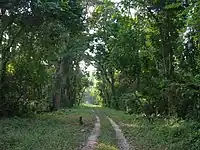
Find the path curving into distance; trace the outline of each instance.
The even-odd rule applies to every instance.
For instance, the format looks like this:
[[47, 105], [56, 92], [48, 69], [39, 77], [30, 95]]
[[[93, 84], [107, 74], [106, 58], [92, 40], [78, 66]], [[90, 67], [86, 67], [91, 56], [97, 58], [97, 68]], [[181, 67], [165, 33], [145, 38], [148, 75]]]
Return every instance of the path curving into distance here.
[[[117, 124], [109, 117], [107, 115], [107, 117], [110, 122], [116, 133], [116, 137], [118, 141], [118, 143], [120, 150], [130, 150], [129, 145], [127, 142], [127, 141], [124, 136], [121, 130]], [[132, 147], [131, 150], [134, 150]]]
[[101, 125], [100, 124], [100, 120], [98, 116], [96, 114], [96, 121], [95, 126], [91, 134], [88, 138], [88, 140], [86, 146], [84, 146], [82, 150], [94, 150], [97, 145], [97, 140], [100, 134], [100, 129]]

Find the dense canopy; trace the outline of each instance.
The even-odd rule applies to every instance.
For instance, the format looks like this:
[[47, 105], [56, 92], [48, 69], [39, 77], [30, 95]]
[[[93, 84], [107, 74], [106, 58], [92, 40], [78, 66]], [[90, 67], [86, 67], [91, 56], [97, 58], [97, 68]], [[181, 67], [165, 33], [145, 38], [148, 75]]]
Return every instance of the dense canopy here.
[[[5, 0], [0, 2], [0, 86], [0, 116], [8, 116], [29, 114], [34, 112], [49, 111], [55, 110], [64, 107], [72, 107], [81, 103], [86, 89], [90, 87], [92, 95], [96, 97], [96, 102], [108, 107], [126, 111], [129, 113], [144, 113], [148, 116], [155, 115], [161, 115], [166, 116], [170, 115], [179, 117], [184, 119], [188, 117], [199, 120], [200, 112], [200, 45], [199, 41], [200, 37], [200, 1], [152, 0], [128, 0], [114, 1], [104, 0], [100, 1], [78, 0]], [[89, 73], [79, 63], [84, 62], [86, 69], [89, 64], [97, 69], [92, 75], [89, 79]]]

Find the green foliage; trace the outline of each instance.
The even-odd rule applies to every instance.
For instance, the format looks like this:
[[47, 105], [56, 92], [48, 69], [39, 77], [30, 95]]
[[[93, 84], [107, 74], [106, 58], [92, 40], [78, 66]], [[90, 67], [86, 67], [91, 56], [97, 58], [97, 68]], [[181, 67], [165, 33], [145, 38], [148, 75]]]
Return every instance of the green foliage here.
[[189, 149], [193, 150], [197, 150], [199, 149], [200, 139], [200, 135], [199, 137], [200, 131], [200, 126], [199, 122], [191, 121], [186, 121], [178, 119], [174, 117], [168, 118], [169, 119], [158, 118], [152, 122], [150, 123], [141, 115], [132, 114], [134, 115], [127, 115], [123, 113], [125, 112], [113, 110], [106, 108], [102, 108], [101, 110], [108, 115], [113, 118], [113, 120], [119, 124], [125, 136], [129, 142], [135, 146], [135, 149], [152, 150], [158, 149], [162, 150], [167, 149], [171, 150], [182, 149], [186, 150]]
[[190, 118], [197, 119], [199, 119], [199, 107], [200, 103], [199, 94], [199, 86], [194, 84], [178, 84], [174, 83], [176, 84], [171, 84], [169, 88], [168, 87], [167, 92], [166, 94], [170, 97], [168, 98], [170, 106], [172, 110], [175, 109], [174, 111], [177, 113], [178, 117], [180, 117], [185, 118], [186, 116]]
[[35, 1], [33, 0], [29, 1], [21, 0], [19, 1], [13, 1], [3, 2], [0, 15], [1, 18], [0, 23], [0, 71], [0, 116], [9, 116], [29, 114], [29, 113], [53, 110], [64, 106], [71, 107], [76, 103], [76, 99], [86, 85], [84, 82], [82, 86], [80, 81], [84, 80], [85, 76], [81, 72], [78, 63], [84, 59], [84, 52], [87, 48], [88, 44], [88, 37], [82, 32], [86, 26], [83, 25], [82, 12], [83, 7], [79, 1], [70, 4], [71, 1]]
[[[77, 104], [80, 104], [85, 90], [91, 84], [86, 73], [80, 69], [79, 64], [83, 60], [87, 63], [93, 64], [96, 69], [95, 97], [105, 106], [127, 111], [130, 113], [140, 113], [144, 112], [156, 115], [173, 115], [183, 118], [191, 118], [199, 120], [199, 86], [200, 82], [199, 73], [200, 66], [199, 55], [200, 46], [199, 41], [199, 25], [200, 21], [199, 14], [200, 1], [191, 1], [183, 3], [176, 1], [160, 1], [156, 0], [152, 1], [138, 0], [132, 1], [124, 0], [117, 4], [108, 0], [100, 2], [95, 1], [94, 11], [90, 14], [85, 14], [89, 4], [84, 1], [60, 1], [56, 0], [46, 1], [29, 1], [21, 0], [17, 1], [1, 2], [0, 23], [0, 92], [0, 116], [11, 116], [48, 110], [54, 110], [64, 107], [72, 107]], [[153, 111], [145, 111], [144, 106], [146, 105], [148, 109], [153, 108]], [[93, 54], [90, 58], [88, 50]]]
[[[143, 1], [145, 0], [129, 1], [124, 0], [117, 5], [109, 1], [104, 1], [104, 3], [96, 8], [91, 19], [90, 26], [95, 32], [93, 33], [94, 41], [91, 51], [96, 54], [93, 58], [97, 70], [96, 77], [98, 81], [96, 88], [99, 92], [99, 96], [103, 99], [103, 104], [106, 106], [128, 111], [130, 113], [139, 113], [143, 112], [147, 115], [155, 114], [153, 116], [162, 115], [170, 115], [177, 116], [181, 118], [191, 118], [199, 120], [199, 113], [200, 109], [199, 104], [199, 69], [200, 65], [199, 60], [199, 44], [198, 40], [199, 34], [199, 2], [189, 2], [186, 4], [174, 1], [167, 2], [163, 1]], [[136, 13], [131, 15], [130, 9], [135, 9]]]

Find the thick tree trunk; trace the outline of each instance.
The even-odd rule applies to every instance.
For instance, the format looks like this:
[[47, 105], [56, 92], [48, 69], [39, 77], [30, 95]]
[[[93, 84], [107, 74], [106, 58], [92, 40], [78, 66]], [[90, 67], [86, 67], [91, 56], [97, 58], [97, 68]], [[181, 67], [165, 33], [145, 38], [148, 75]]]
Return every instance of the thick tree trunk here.
[[115, 86], [114, 72], [112, 72], [111, 75], [110, 79], [111, 77], [111, 83], [110, 84], [112, 92], [112, 107], [115, 107], [113, 108], [118, 109], [119, 105], [117, 98], [116, 100]]
[[54, 91], [52, 92], [54, 92], [53, 97], [53, 110], [58, 110], [60, 108], [61, 100], [61, 61], [58, 61], [56, 72], [55, 77]]

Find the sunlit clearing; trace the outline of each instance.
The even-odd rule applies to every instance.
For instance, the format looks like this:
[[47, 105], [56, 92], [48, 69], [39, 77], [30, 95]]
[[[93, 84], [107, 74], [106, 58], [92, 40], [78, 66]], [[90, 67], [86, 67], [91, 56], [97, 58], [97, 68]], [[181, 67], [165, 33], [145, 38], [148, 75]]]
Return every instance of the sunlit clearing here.
[[83, 103], [80, 105], [87, 107], [97, 107], [95, 108], [99, 107], [98, 108], [103, 107], [100, 105], [96, 105]]

